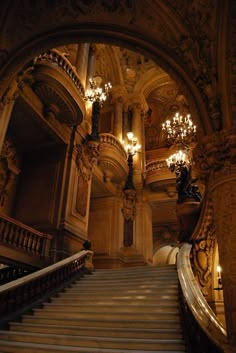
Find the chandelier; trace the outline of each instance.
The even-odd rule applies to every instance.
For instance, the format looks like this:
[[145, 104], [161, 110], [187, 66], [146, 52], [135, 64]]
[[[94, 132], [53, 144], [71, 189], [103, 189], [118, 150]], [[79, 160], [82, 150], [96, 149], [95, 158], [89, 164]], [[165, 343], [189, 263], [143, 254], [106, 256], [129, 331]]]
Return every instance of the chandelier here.
[[189, 157], [187, 152], [180, 150], [179, 151], [172, 155], [168, 158], [166, 160], [168, 168], [172, 171], [173, 171], [177, 168], [176, 167], [190, 166], [191, 164], [192, 163], [190, 158]]
[[128, 132], [127, 134], [128, 142], [129, 142], [126, 146], [126, 148], [128, 155], [132, 155], [133, 156], [140, 150], [141, 146], [142, 145], [138, 144], [137, 138], [134, 136], [133, 132]]
[[108, 83], [104, 85], [104, 91], [100, 86], [102, 79], [100, 76], [95, 76], [94, 78], [90, 78], [89, 81], [89, 88], [86, 90], [84, 98], [87, 101], [89, 101], [93, 103], [97, 102], [102, 106], [104, 102], [105, 102], [110, 91], [112, 87], [111, 83], [109, 81]]
[[167, 142], [169, 145], [174, 144], [188, 144], [195, 141], [196, 139], [196, 125], [194, 125], [192, 120], [190, 114], [188, 114], [184, 116], [181, 115], [177, 112], [173, 118], [172, 120], [166, 120], [166, 122], [162, 124], [162, 129], [166, 134], [166, 138]]

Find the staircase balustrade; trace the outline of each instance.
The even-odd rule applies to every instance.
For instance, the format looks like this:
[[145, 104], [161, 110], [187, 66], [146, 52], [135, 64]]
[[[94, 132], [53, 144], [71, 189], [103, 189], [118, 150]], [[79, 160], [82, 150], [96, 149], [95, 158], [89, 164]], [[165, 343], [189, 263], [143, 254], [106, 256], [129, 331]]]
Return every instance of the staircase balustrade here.
[[84, 97], [85, 91], [77, 72], [75, 68], [74, 67], [66, 57], [56, 49], [50, 49], [36, 57], [34, 60], [34, 64], [36, 64], [42, 61], [47, 61], [57, 65], [69, 76], [79, 91], [79, 92], [83, 98]]
[[49, 252], [49, 247], [52, 236], [38, 231], [8, 216], [0, 214], [0, 242], [4, 243], [12, 247], [14, 247], [42, 257], [47, 257]]
[[87, 271], [91, 272], [91, 260], [93, 252], [88, 250], [89, 251], [84, 250], [76, 254], [55, 264], [49, 266], [34, 273], [9, 283], [5, 284], [0, 287], [0, 326], [4, 327], [8, 321], [16, 318], [24, 312], [33, 308], [33, 306], [38, 305], [54, 294], [58, 291], [61, 290], [73, 280]]
[[9, 282], [17, 279], [27, 275], [29, 272], [22, 268], [18, 267], [7, 266], [5, 267], [0, 269], [0, 285], [2, 285]]
[[190, 262], [190, 253], [192, 245], [186, 243], [181, 247], [177, 257], [177, 266], [178, 274], [182, 291], [181, 306], [182, 315], [184, 323], [186, 340], [188, 344], [188, 353], [199, 353], [199, 347], [201, 347], [201, 353], [221, 353], [227, 350], [228, 346], [227, 341], [227, 335], [223, 326], [213, 311], [208, 304], [201, 291], [195, 279]]

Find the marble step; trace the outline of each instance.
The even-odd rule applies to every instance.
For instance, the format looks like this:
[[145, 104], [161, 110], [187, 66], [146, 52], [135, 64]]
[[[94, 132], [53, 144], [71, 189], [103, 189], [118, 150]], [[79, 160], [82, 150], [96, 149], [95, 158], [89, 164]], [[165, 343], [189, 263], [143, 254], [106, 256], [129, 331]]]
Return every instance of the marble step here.
[[91, 304], [87, 306], [71, 303], [65, 302], [61, 304], [57, 303], [48, 303], [44, 304], [43, 309], [48, 310], [75, 312], [79, 314], [83, 312], [102, 313], [106, 312], [113, 313], [162, 313], [169, 312], [174, 313], [179, 312], [179, 308], [178, 303], [172, 305], [168, 304], [164, 304], [160, 305], [159, 304], [153, 305], [148, 304], [130, 305], [116, 305], [118, 304], [111, 305], [107, 305]]
[[170, 337], [173, 339], [182, 339], [182, 330], [179, 328], [166, 328], [160, 329], [135, 328], [131, 329], [127, 328], [105, 327], [98, 327], [89, 326], [91, 327], [73, 326], [66, 326], [67, 322], [64, 322], [64, 325], [53, 325], [33, 324], [19, 323], [11, 322], [10, 325], [10, 329], [14, 331], [33, 332], [42, 332], [58, 334], [64, 334], [85, 336], [120, 337], [125, 337], [129, 338], [136, 337], [148, 339], [148, 338], [165, 339]]
[[88, 337], [76, 335], [60, 335], [48, 333], [33, 333], [29, 332], [9, 331], [0, 331], [0, 344], [2, 340], [10, 341], [11, 340], [21, 342], [38, 343], [71, 346], [77, 346], [89, 348], [90, 347], [94, 348], [99, 347], [99, 348], [118, 349], [127, 349], [140, 350], [144, 349], [148, 351], [159, 350], [176, 349], [185, 349], [184, 343], [182, 339], [150, 339], [128, 338], [118, 338], [90, 336]]
[[161, 286], [150, 288], [136, 288], [135, 286], [131, 287], [125, 287], [121, 288], [117, 287], [116, 289], [111, 287], [107, 288], [102, 287], [98, 288], [95, 290], [89, 290], [89, 288], [70, 287], [65, 289], [64, 293], [83, 295], [87, 294], [92, 295], [107, 295], [114, 294], [114, 290], [116, 294], [129, 293], [137, 294], [136, 293], [142, 294], [146, 294], [150, 293], [155, 294], [171, 294], [171, 293], [175, 294], [178, 292], [178, 288], [177, 284], [169, 287], [159, 287]]
[[123, 350], [117, 349], [113, 349], [95, 348], [79, 347], [56, 345], [39, 344], [23, 342], [10, 341], [1, 340], [1, 349], [0, 353], [59, 353], [77, 353], [75, 352], [82, 353], [148, 353], [152, 352], [159, 353], [182, 353], [186, 351], [184, 349], [178, 350], [180, 349], [175, 348], [171, 350], [156, 350], [156, 349], [152, 351], [143, 349], [141, 350], [121, 349]]
[[80, 304], [81, 306], [100, 305], [98, 306], [105, 305], [131, 305], [129, 306], [145, 305], [146, 302], [148, 302], [148, 305], [173, 305], [179, 306], [177, 300], [178, 296], [165, 296], [161, 297], [151, 296], [147, 298], [146, 296], [126, 296], [120, 297], [115, 296], [111, 298], [103, 298], [105, 297], [97, 298], [91, 298], [89, 299], [81, 297], [75, 296], [70, 296], [66, 301], [64, 295], [60, 295], [57, 297], [51, 298], [50, 303], [60, 304], [67, 303], [69, 299], [71, 303], [76, 304]]
[[78, 282], [73, 284], [73, 288], [79, 288], [83, 289], [85, 288], [87, 289], [94, 288], [99, 290], [101, 288], [131, 288], [135, 287], [140, 288], [160, 288], [161, 285], [165, 288], [174, 288], [178, 287], [178, 280], [174, 279], [169, 279], [164, 281], [160, 280], [161, 281], [154, 279], [147, 282], [139, 281], [133, 281], [123, 282], [119, 281], [105, 282], [99, 281], [95, 283], [90, 282], [82, 282], [84, 281]]
[[64, 326], [62, 325], [69, 326], [77, 326], [87, 327], [94, 326], [111, 328], [131, 328], [160, 329], [158, 328], [165, 329], [178, 329], [182, 326], [180, 324], [180, 320], [177, 316], [173, 319], [169, 319], [161, 320], [162, 319], [139, 320], [134, 321], [130, 319], [125, 320], [121, 319], [98, 319], [92, 318], [88, 319], [84, 318], [65, 318], [45, 316], [23, 315], [22, 320], [23, 323], [36, 324], [57, 325]]
[[132, 312], [128, 313], [124, 312], [115, 313], [111, 312], [95, 312], [91, 311], [85, 312], [81, 312], [73, 310], [69, 311], [70, 310], [56, 310], [58, 309], [53, 310], [47, 307], [42, 309], [33, 309], [34, 316], [41, 317], [46, 317], [63, 318], [61, 319], [68, 318], [80, 318], [87, 319], [91, 318], [98, 319], [109, 319], [113, 320], [120, 319], [127, 320], [125, 319], [140, 320], [168, 320], [177, 318], [181, 317], [178, 311], [171, 311], [151, 313], [140, 313]]

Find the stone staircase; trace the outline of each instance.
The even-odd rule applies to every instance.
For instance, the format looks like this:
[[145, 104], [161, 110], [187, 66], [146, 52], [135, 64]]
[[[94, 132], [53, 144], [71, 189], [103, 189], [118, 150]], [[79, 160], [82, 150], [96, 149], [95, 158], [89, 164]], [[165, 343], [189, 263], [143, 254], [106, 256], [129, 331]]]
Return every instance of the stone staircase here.
[[22, 316], [21, 322], [11, 322], [8, 331], [0, 331], [0, 352], [23, 353], [57, 353], [61, 352], [70, 353], [74, 352], [93, 353], [144, 353], [148, 352], [165, 353], [173, 353], [186, 352], [181, 326], [178, 299], [178, 280], [175, 266], [171, 265], [153, 267], [149, 266], [141, 267], [120, 269], [98, 270], [93, 274], [85, 277], [78, 281], [40, 308], [34, 309], [32, 315], [26, 314]]

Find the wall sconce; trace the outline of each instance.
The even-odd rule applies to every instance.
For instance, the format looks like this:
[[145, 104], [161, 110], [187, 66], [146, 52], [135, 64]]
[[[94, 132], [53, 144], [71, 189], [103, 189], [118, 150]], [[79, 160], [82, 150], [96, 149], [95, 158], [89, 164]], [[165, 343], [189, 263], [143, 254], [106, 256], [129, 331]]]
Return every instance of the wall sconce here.
[[217, 282], [218, 286], [215, 288], [213, 289], [216, 290], [223, 290], [222, 280], [221, 275], [222, 269], [220, 265], [217, 265]]

